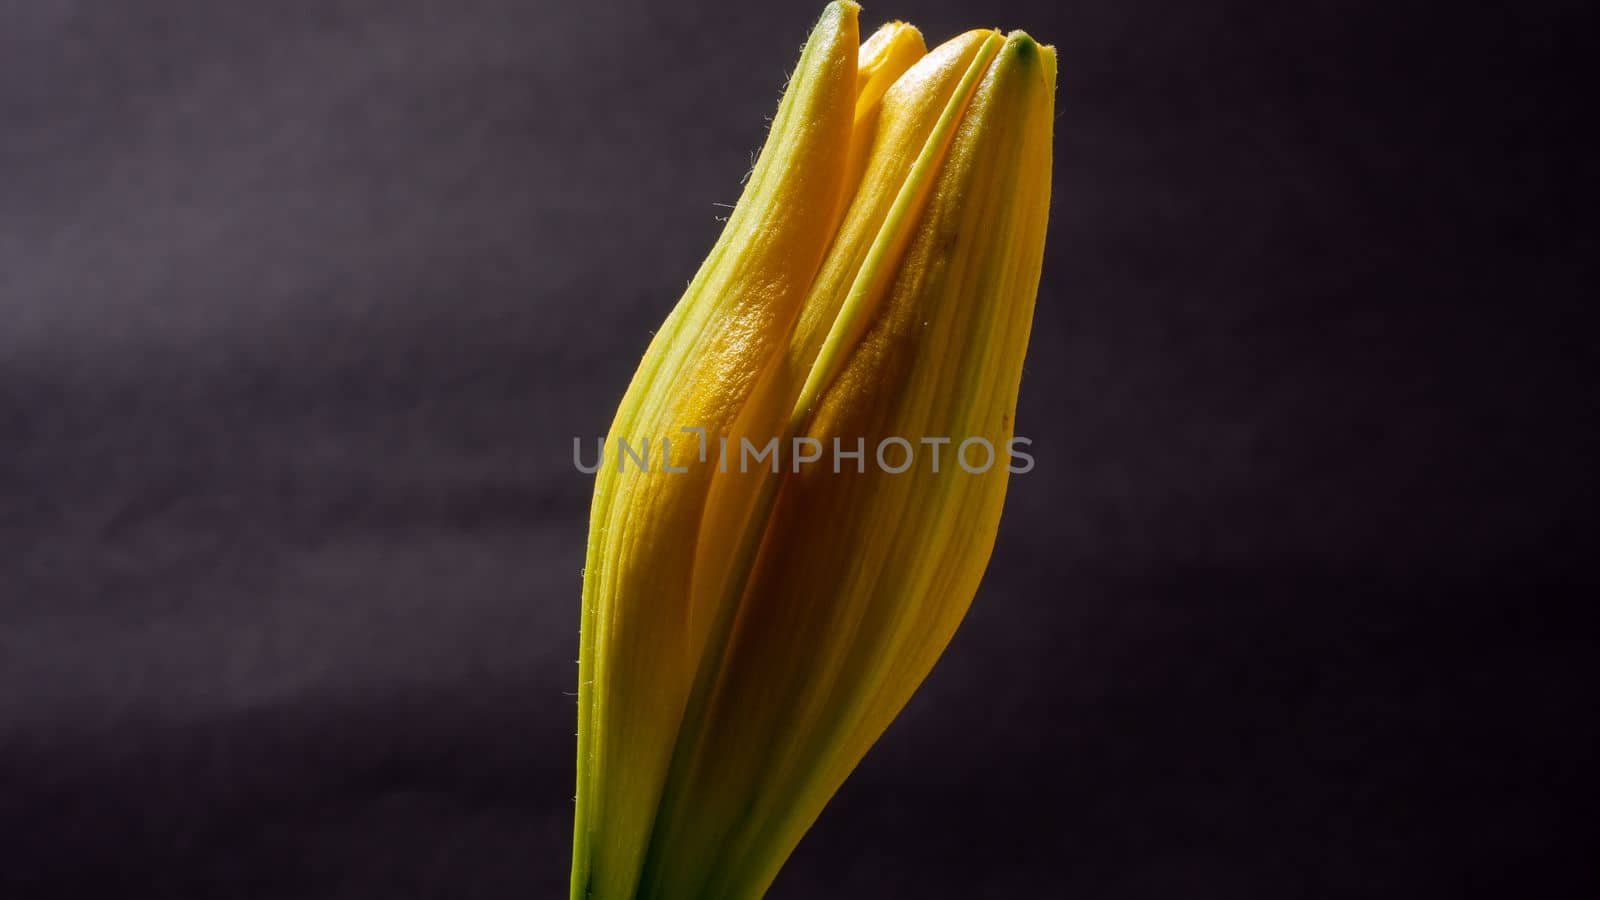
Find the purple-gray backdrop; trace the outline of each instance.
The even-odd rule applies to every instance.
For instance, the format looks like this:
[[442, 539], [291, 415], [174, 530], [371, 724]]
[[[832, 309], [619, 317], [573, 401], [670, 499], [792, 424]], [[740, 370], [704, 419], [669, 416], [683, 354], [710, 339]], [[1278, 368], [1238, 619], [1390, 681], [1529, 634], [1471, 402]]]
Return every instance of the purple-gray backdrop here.
[[[562, 896], [568, 855], [578, 589], [589, 482], [570, 468], [570, 436], [601, 434], [646, 341], [712, 242], [819, 2], [756, 11], [741, 4], [394, 0], [43, 0], [0, 7], [0, 896], [514, 898]], [[1018, 430], [1034, 439], [1037, 470], [1015, 481], [996, 555], [972, 614], [931, 680], [818, 823], [772, 892], [774, 898], [1527, 896], [1529, 877], [1554, 872], [1594, 715], [1573, 703], [1588, 634], [1568, 622], [1580, 501], [1595, 445], [1575, 427], [1592, 415], [1578, 360], [1593, 338], [1550, 301], [1574, 295], [1595, 235], [1578, 203], [1576, 66], [1580, 3], [1483, 12], [1461, 3], [873, 2], [865, 23], [907, 17], [938, 41], [968, 26], [1024, 27], [1061, 50], [1055, 200]]]

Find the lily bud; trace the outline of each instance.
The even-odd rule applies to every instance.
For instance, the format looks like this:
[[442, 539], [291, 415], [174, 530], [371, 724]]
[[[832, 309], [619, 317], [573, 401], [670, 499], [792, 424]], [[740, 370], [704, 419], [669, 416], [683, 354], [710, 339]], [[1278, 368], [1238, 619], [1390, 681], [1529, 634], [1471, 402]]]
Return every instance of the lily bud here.
[[969, 606], [993, 547], [1008, 477], [1006, 458], [1041, 263], [1049, 200], [1055, 57], [1025, 34], [974, 30], [926, 53], [917, 30], [898, 22], [858, 46], [855, 3], [829, 4], [802, 53], [756, 166], [722, 236], [645, 354], [608, 435], [592, 506], [580, 650], [578, 782], [572, 898], [759, 898], [825, 804], [930, 671]]

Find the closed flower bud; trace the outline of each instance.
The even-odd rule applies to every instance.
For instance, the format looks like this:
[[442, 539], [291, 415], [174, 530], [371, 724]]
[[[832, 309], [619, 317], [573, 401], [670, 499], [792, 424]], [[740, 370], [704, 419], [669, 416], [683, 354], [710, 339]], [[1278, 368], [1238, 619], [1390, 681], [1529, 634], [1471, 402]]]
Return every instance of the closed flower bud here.
[[854, 3], [828, 6], [801, 55], [754, 171], [718, 242], [651, 344], [614, 419], [596, 484], [585, 578], [580, 658], [578, 780], [571, 897], [608, 900], [760, 897], [818, 813], [927, 675], [968, 609], [994, 544], [1009, 473], [1007, 452], [1038, 282], [1049, 203], [1055, 52], [1019, 32], [970, 31], [927, 53], [915, 28], [893, 22], [859, 45]]

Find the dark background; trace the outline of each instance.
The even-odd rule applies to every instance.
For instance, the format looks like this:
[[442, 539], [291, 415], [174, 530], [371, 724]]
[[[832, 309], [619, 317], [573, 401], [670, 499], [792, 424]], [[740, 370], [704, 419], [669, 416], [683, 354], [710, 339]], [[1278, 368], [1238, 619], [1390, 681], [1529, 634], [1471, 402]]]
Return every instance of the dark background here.
[[[589, 481], [571, 470], [570, 437], [602, 434], [640, 353], [712, 241], [820, 2], [753, 10], [738, 4], [377, 0], [44, 0], [0, 6], [0, 896], [30, 897], [517, 898], [564, 896], [569, 848], [578, 595]], [[1465, 3], [872, 2], [863, 25], [909, 18], [935, 43], [971, 26], [1023, 27], [1061, 50], [1053, 221], [1018, 420], [1039, 465], [1015, 482], [992, 566], [970, 617], [932, 678], [819, 821], [775, 886], [772, 898], [1523, 896], [1576, 873], [1575, 804], [1596, 731], [1578, 682], [1594, 637], [1569, 615], [1594, 567], [1578, 558], [1592, 457], [1593, 388], [1579, 365], [1594, 341], [1572, 308], [1595, 246], [1576, 125], [1589, 111], [1571, 61], [1594, 34], [1574, 3], [1482, 12]]]

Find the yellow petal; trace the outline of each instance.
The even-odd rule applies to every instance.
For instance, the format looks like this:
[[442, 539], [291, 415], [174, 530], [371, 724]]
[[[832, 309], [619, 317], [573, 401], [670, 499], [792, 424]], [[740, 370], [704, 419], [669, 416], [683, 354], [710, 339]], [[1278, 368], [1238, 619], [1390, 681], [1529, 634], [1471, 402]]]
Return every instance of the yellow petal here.
[[663, 472], [659, 464], [663, 438], [672, 441], [672, 461], [681, 466], [697, 453], [694, 436], [676, 432], [680, 424], [725, 429], [738, 413], [789, 330], [831, 237], [846, 180], [844, 147], [851, 133], [856, 102], [857, 5], [838, 1], [825, 9], [793, 74], [758, 163], [719, 241], [649, 348], [625, 396], [607, 440], [608, 453], [647, 442], [657, 464], [648, 472], [608, 462], [597, 476], [585, 577], [580, 660], [578, 785], [571, 894], [575, 898], [631, 898], [634, 893], [681, 710], [693, 677], [700, 639], [688, 614], [694, 539], [710, 477], [703, 466], [684, 474]]
[[848, 159], [846, 200], [860, 181], [874, 134], [883, 95], [900, 76], [927, 53], [921, 32], [904, 22], [891, 22], [880, 27], [861, 47], [858, 55], [857, 78], [858, 92]]

